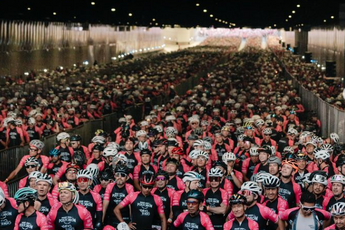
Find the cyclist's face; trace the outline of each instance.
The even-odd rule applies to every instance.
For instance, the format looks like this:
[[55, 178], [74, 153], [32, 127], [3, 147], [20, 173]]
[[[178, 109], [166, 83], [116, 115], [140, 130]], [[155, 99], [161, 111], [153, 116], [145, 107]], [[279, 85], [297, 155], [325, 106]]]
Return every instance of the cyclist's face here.
[[101, 154], [99, 150], [94, 150], [92, 151], [94, 158], [98, 159], [99, 158]]
[[313, 192], [315, 195], [319, 195], [324, 192], [325, 188], [325, 187], [324, 185], [320, 183], [316, 183], [314, 182], [312, 186], [313, 190]]
[[265, 194], [269, 200], [274, 200], [278, 195], [278, 188], [265, 188]]
[[272, 175], [277, 175], [279, 172], [279, 168], [278, 164], [274, 163], [270, 163], [269, 166], [269, 173]]
[[133, 142], [131, 141], [126, 141], [125, 144], [125, 148], [128, 152], [129, 151], [133, 150]]
[[78, 186], [80, 190], [86, 190], [88, 188], [89, 184], [89, 180], [85, 181], [87, 180], [82, 180], [84, 179], [88, 179], [86, 178], [79, 178], [77, 182]]
[[29, 175], [31, 173], [38, 170], [38, 167], [37, 167], [30, 165], [28, 166], [26, 166], [26, 170]]
[[200, 167], [204, 167], [205, 166], [207, 162], [205, 157], [203, 156], [199, 156], [197, 159], [197, 166]]
[[170, 163], [166, 165], [166, 172], [169, 174], [175, 173], [177, 169], [177, 166], [174, 164]]
[[190, 184], [190, 190], [197, 190], [199, 187], [199, 181], [193, 181], [189, 182]]
[[304, 170], [306, 166], [306, 161], [301, 159], [296, 161], [297, 165], [300, 170]]
[[343, 190], [343, 185], [340, 183], [339, 183], [336, 182], [332, 183], [332, 190], [333, 194], [337, 196], [338, 195], [342, 194]]
[[115, 180], [117, 185], [120, 186], [124, 185], [127, 179], [127, 175], [126, 177], [125, 174], [121, 173], [115, 173]]
[[188, 211], [190, 214], [194, 214], [197, 213], [198, 209], [199, 211], [199, 201], [197, 199], [193, 199], [191, 198], [187, 200], [187, 207]]
[[314, 146], [312, 144], [308, 144], [306, 147], [306, 152], [309, 153], [313, 153], [314, 149]]
[[31, 178], [29, 182], [29, 187], [30, 187], [34, 189], [36, 189], [36, 178]]
[[30, 157], [35, 157], [38, 153], [38, 149], [34, 147], [30, 147], [29, 149], [29, 153]]
[[101, 178], [101, 186], [102, 188], [106, 188], [109, 183], [110, 185], [111, 180], [102, 180]]
[[77, 170], [75, 169], [69, 169], [66, 173], [66, 179], [69, 181], [75, 181], [76, 179]]
[[142, 135], [138, 137], [138, 141], [143, 142], [145, 142], [147, 138], [146, 139], [146, 135]]
[[[27, 201], [25, 202], [21, 202], [18, 206], [18, 213], [23, 213], [25, 211], [25, 207], [27, 207], [29, 204], [29, 202]], [[24, 204], [25, 206], [24, 208]]]
[[231, 209], [235, 217], [238, 218], [243, 216], [245, 212], [245, 206], [242, 204], [232, 204], [231, 207]]
[[59, 193], [59, 199], [62, 204], [65, 204], [71, 202], [71, 201], [73, 198], [72, 192], [67, 190], [61, 190]]
[[281, 172], [283, 176], [290, 176], [292, 173], [293, 169], [290, 165], [286, 164], [282, 166]]
[[150, 162], [151, 156], [148, 154], [144, 154], [141, 156], [141, 160], [143, 164], [149, 164]]
[[38, 195], [43, 196], [45, 196], [48, 192], [50, 188], [50, 185], [46, 182], [42, 181], [38, 181], [40, 182], [37, 182], [37, 191]]
[[260, 162], [266, 162], [268, 158], [268, 154], [265, 152], [260, 152], [259, 154], [259, 158]]
[[345, 227], [345, 216], [343, 215], [341, 216], [334, 216], [333, 219], [335, 224], [338, 229], [344, 229]]

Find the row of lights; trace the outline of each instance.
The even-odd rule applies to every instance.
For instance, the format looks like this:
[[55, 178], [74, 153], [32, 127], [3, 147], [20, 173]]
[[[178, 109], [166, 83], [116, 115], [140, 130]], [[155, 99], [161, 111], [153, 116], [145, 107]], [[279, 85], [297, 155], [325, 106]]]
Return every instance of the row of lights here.
[[[217, 18], [215, 18], [215, 22], [216, 20], [217, 22], [225, 24], [225, 25], [229, 25], [229, 27], [233, 26], [237, 26], [236, 25], [235, 23], [231, 23], [227, 21]], [[203, 9], [203, 13], [207, 13], [208, 11], [207, 9]], [[200, 7], [200, 4], [198, 3], [196, 3], [196, 7]], [[209, 17], [212, 18], [215, 16], [212, 14], [210, 14]]]
[[[284, 21], [288, 22], [290, 18], [291, 20], [292, 16], [293, 15], [288, 15], [288, 18]], [[299, 4], [297, 4], [296, 7], [299, 8], [302, 6]], [[292, 10], [292, 14], [295, 14], [297, 12], [294, 10]]]
[[131, 54], [140, 53], [148, 51], [151, 51], [161, 49], [165, 47], [165, 44], [162, 44], [164, 45], [152, 47], [140, 49], [138, 50], [133, 50], [128, 53], [126, 53], [119, 55], [116, 57], [111, 57], [112, 60], [117, 60], [125, 57]]

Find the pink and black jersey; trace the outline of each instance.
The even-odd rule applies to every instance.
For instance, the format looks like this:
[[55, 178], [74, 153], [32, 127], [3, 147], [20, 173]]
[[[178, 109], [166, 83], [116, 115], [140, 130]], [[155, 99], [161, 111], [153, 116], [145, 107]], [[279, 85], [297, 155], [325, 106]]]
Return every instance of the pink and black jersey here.
[[46, 216], [47, 216], [53, 206], [57, 203], [59, 202], [55, 199], [53, 197], [49, 192], [44, 200], [40, 200], [38, 197], [37, 201], [41, 203], [40, 207], [39, 212]]
[[93, 222], [96, 227], [96, 225], [97, 220], [100, 224], [101, 221], [103, 208], [102, 205], [102, 200], [99, 194], [94, 192], [91, 189], [88, 193], [84, 194], [83, 195], [80, 191], [79, 194], [79, 204], [85, 207], [90, 213], [93, 219]]
[[3, 207], [0, 213], [1, 218], [0, 219], [0, 229], [5, 230], [13, 230], [14, 228], [16, 218], [18, 214], [16, 200], [15, 202], [14, 198], [4, 198], [6, 199], [6, 203], [4, 209]]
[[176, 191], [180, 190], [184, 190], [185, 186], [185, 185], [182, 179], [177, 176], [175, 176], [171, 179], [169, 179], [167, 186], [167, 187], [175, 190]]
[[125, 198], [120, 204], [124, 207], [131, 205], [132, 222], [136, 223], [137, 230], [151, 230], [154, 222], [155, 217], [160, 214], [164, 214], [163, 204], [162, 200], [159, 196], [155, 195], [151, 195], [145, 196], [140, 192], [133, 192], [128, 195]]
[[210, 219], [208, 215], [202, 212], [199, 212], [199, 214], [195, 216], [191, 216], [188, 212], [185, 212], [180, 214], [174, 222], [174, 227], [179, 229], [186, 230], [191, 230], [189, 229], [198, 230], [214, 230], [214, 228]]
[[34, 212], [34, 213], [27, 217], [22, 213], [18, 214], [17, 219], [16, 217], [15, 223], [14, 230], [48, 230], [48, 225], [46, 216], [41, 213], [37, 211]]
[[224, 229], [229, 230], [259, 230], [259, 226], [258, 223], [251, 219], [247, 217], [243, 220], [244, 221], [240, 223], [235, 219], [233, 219], [229, 221], [224, 224]]

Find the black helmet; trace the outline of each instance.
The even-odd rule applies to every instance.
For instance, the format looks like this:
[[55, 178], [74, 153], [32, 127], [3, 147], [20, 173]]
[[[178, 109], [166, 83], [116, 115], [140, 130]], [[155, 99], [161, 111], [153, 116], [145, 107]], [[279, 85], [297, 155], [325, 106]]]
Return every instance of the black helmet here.
[[170, 164], [170, 163], [174, 164], [178, 166], [180, 165], [180, 162], [174, 158], [168, 158], [165, 165]]
[[125, 164], [119, 163], [115, 166], [114, 172], [117, 173], [123, 173], [128, 174], [128, 168]]
[[96, 150], [103, 151], [104, 149], [104, 147], [98, 144], [96, 144], [93, 148], [92, 150]]
[[74, 163], [78, 165], [78, 166], [82, 168], [83, 165], [86, 164], [86, 159], [85, 155], [82, 151], [78, 150], [76, 151], [75, 151], [72, 158]]
[[102, 172], [100, 176], [100, 180], [104, 180], [108, 181], [109, 180], [114, 179], [112, 171], [108, 168], [109, 169], [106, 169]]
[[341, 154], [341, 156], [340, 154], [336, 162], [336, 167], [340, 167], [345, 164], [345, 155]]
[[204, 194], [201, 192], [197, 190], [190, 190], [187, 194], [187, 199], [192, 198], [196, 199], [200, 202], [203, 202], [204, 200]]
[[246, 204], [247, 201], [245, 196], [244, 196], [240, 194], [233, 194], [230, 198], [229, 200], [230, 204]]
[[72, 136], [71, 135], [70, 141], [81, 141], [81, 136], [77, 134], [76, 134]]
[[152, 152], [151, 151], [147, 149], [144, 149], [140, 151], [140, 156], [145, 155], [143, 154], [147, 154], [151, 156], [152, 154]]

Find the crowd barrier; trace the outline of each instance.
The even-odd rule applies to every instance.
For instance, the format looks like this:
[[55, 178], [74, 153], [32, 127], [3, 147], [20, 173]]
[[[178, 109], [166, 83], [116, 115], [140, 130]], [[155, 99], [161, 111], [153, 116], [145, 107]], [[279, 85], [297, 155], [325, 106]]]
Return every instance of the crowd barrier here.
[[330, 133], [334, 132], [338, 134], [340, 138], [340, 142], [345, 143], [345, 111], [339, 109], [323, 100], [312, 92], [307, 89], [293, 76], [289, 73], [285, 67], [284, 63], [282, 63], [280, 59], [276, 56], [280, 64], [284, 69], [286, 79], [293, 84], [294, 88], [298, 90], [298, 93], [301, 98], [302, 103], [307, 111], [312, 111], [316, 112], [321, 122], [322, 127], [321, 128], [323, 137], [328, 137]]

